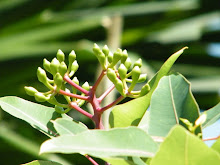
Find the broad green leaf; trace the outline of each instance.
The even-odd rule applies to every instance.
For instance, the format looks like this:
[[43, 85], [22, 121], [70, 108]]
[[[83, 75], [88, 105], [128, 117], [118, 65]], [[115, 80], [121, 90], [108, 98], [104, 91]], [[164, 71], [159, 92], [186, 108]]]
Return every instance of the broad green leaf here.
[[204, 128], [214, 123], [218, 120], [219, 120], [220, 116], [220, 103], [218, 104], [212, 108], [204, 112], [207, 114], [207, 118], [205, 122], [202, 126]]
[[56, 162], [48, 161], [40, 160], [37, 160], [33, 161], [22, 165], [63, 165], [61, 164]]
[[63, 117], [69, 119], [71, 118], [66, 115], [61, 115], [56, 112], [53, 108], [34, 103], [20, 98], [18, 97], [11, 96], [8, 96], [0, 98], [0, 105], [3, 110], [7, 112], [13, 116], [23, 120], [27, 122], [33, 127], [39, 130], [49, 136], [56, 136], [57, 133], [53, 126], [53, 125], [50, 120], [54, 120], [60, 117]]
[[184, 118], [188, 120], [193, 124], [199, 116], [199, 108], [191, 92], [190, 84], [182, 75], [178, 74], [171, 74], [171, 75], [163, 77], [160, 81], [157, 87], [152, 96], [151, 100], [151, 104], [149, 114], [149, 118], [147, 127], [147, 131], [150, 135], [157, 136], [166, 136], [170, 130], [173, 126], [180, 123], [179, 118]]
[[220, 139], [216, 139], [218, 140], [210, 147], [219, 153], [220, 155]]
[[171, 131], [165, 140], [160, 146], [160, 148], [156, 155], [152, 159], [150, 164], [153, 165], [160, 165], [164, 164], [171, 165], [209, 165], [207, 164], [214, 165], [219, 165], [220, 163], [220, 156], [217, 152], [210, 148], [200, 139], [186, 130], [186, 129], [181, 126], [177, 125]]
[[150, 136], [146, 134], [146, 132], [141, 129], [133, 127], [129, 127], [127, 128], [122, 128], [112, 129], [108, 131], [104, 130], [96, 130], [86, 131], [81, 133], [74, 136], [68, 135], [60, 136], [49, 140], [43, 143], [40, 150], [40, 153], [76, 153], [87, 154], [92, 156], [101, 158], [105, 157], [120, 156], [126, 156], [149, 157], [153, 157], [158, 147], [157, 143], [153, 141], [153, 140]]
[[54, 124], [54, 127], [59, 134], [59, 135], [63, 136], [61, 135], [74, 135], [78, 133], [80, 133], [84, 131], [87, 131], [88, 129], [83, 123], [79, 122], [78, 123], [74, 121], [72, 121], [68, 119], [59, 118], [54, 121], [51, 122]]
[[139, 125], [139, 123], [144, 115], [145, 115], [150, 103], [151, 97], [158, 84], [160, 79], [164, 76], [167, 75], [171, 68], [174, 63], [177, 59], [183, 52], [186, 48], [186, 47], [171, 55], [168, 59], [162, 66], [156, 75], [149, 82], [151, 89], [148, 94], [142, 97], [135, 99], [123, 104], [115, 106], [111, 112], [109, 122], [110, 120], [110, 127], [121, 127], [134, 126], [141, 125], [141, 122]]

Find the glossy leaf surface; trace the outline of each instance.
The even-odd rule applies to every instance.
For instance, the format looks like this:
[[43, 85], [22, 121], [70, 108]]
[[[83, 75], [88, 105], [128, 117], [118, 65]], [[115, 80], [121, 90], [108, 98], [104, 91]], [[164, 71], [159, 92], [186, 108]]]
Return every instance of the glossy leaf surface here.
[[157, 150], [158, 146], [149, 135], [146, 134], [146, 132], [138, 128], [130, 127], [128, 128], [121, 128], [113, 129], [108, 131], [100, 130], [96, 130], [86, 131], [81, 133], [74, 136], [66, 135], [50, 139], [42, 144], [40, 151], [40, 153], [46, 153], [50, 152], [61, 153], [76, 153], [87, 154], [93, 156], [103, 158], [101, 157], [121, 156], [125, 156], [150, 157], [154, 156], [154, 155]]
[[177, 124], [180, 124], [179, 118], [184, 118], [188, 120], [193, 124], [199, 116], [199, 109], [197, 104], [191, 92], [190, 84], [182, 75], [178, 74], [173, 74], [168, 76], [164, 76], [160, 81], [155, 91], [152, 96], [150, 109], [149, 112], [149, 120], [145, 123], [147, 123], [147, 131], [150, 135], [157, 136], [166, 136], [172, 127]]
[[162, 143], [158, 152], [155, 156], [151, 161], [151, 165], [159, 165], [163, 164], [176, 165], [195, 165], [193, 164], [205, 165], [209, 164], [216, 165], [220, 164], [220, 156], [217, 152], [210, 148], [196, 136], [190, 133], [185, 129], [181, 126], [177, 125], [171, 131], [163, 143]]

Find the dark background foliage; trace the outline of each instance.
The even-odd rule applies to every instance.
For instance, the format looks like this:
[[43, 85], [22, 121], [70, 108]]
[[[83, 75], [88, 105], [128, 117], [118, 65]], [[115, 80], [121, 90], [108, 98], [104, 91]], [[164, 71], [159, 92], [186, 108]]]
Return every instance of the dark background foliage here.
[[[1, 0], [0, 6], [0, 96], [15, 95], [33, 101], [35, 100], [24, 93], [24, 85], [45, 89], [37, 80], [36, 73], [37, 66], [42, 66], [42, 58], [52, 59], [55, 55], [57, 50], [62, 49], [67, 55], [73, 48], [77, 54], [77, 59], [80, 66], [79, 70], [77, 74], [79, 80], [93, 82], [98, 63], [92, 52], [93, 43], [95, 42], [101, 45], [106, 44], [108, 36], [105, 24], [108, 19], [115, 16], [119, 16], [123, 21], [123, 26], [121, 34], [121, 48], [126, 49], [135, 57], [143, 57], [145, 64], [151, 73], [155, 73], [166, 59], [173, 53], [179, 49], [185, 46], [189, 47], [180, 58], [174, 66], [173, 70], [180, 72], [192, 83], [192, 91], [201, 109], [207, 109], [213, 106], [219, 102], [220, 70], [219, 71], [220, 55], [220, 5], [219, 0], [169, 0], [165, 1], [157, 0], [123, 0], [119, 1], [99, 0], [55, 0]], [[12, 117], [1, 111], [0, 142], [1, 164], [18, 164], [27, 162], [36, 159], [42, 159], [37, 154], [40, 143], [48, 138], [34, 130], [27, 124]], [[65, 155], [66, 159], [76, 164], [88, 164], [87, 160], [76, 153], [75, 155]], [[84, 121], [89, 124], [87, 120], [83, 118]], [[153, 76], [149, 73], [149, 77]]]

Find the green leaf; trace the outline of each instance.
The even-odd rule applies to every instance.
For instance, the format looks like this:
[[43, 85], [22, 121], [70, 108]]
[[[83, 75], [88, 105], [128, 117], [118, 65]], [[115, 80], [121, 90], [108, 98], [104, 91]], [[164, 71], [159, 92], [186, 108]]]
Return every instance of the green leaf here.
[[148, 94], [142, 97], [135, 99], [123, 104], [115, 106], [111, 112], [109, 121], [110, 123], [110, 127], [122, 127], [133, 126], [142, 125], [138, 123], [141, 122], [142, 117], [145, 115], [150, 103], [151, 97], [158, 84], [160, 79], [164, 76], [167, 75], [171, 68], [174, 63], [187, 47], [184, 47], [184, 48], [180, 50], [172, 55], [168, 59], [162, 66], [156, 75], [149, 82], [151, 89]]
[[54, 124], [54, 127], [59, 134], [60, 135], [74, 135], [78, 133], [80, 133], [84, 131], [87, 131], [88, 129], [83, 123], [79, 122], [78, 123], [74, 121], [72, 121], [68, 119], [59, 118], [54, 121], [51, 122]]
[[220, 155], [220, 139], [216, 139], [218, 140], [210, 147], [219, 153]]
[[71, 119], [66, 115], [62, 115], [55, 112], [54, 108], [47, 107], [42, 105], [38, 104], [22, 99], [18, 97], [11, 96], [8, 96], [0, 98], [0, 105], [3, 110], [7, 112], [13, 116], [23, 120], [27, 122], [33, 127], [39, 130], [49, 136], [56, 136], [57, 133], [53, 126], [53, 125], [50, 121], [50, 120], [54, 120], [60, 117], [68, 118]]
[[214, 165], [219, 165], [220, 163], [220, 155], [212, 149], [208, 147], [208, 146], [197, 137], [189, 132], [181, 126], [177, 125], [178, 126], [174, 126], [169, 134], [165, 140], [161, 145], [159, 150], [155, 156], [156, 157], [153, 157], [151, 161], [151, 165], [159, 165], [163, 164], [172, 165], [205, 165], [209, 164]]
[[[149, 117], [147, 128], [149, 134], [155, 136], [166, 136], [172, 127], [177, 124], [180, 124], [179, 118], [184, 118], [188, 120], [193, 124], [199, 116], [199, 108], [191, 92], [190, 84], [182, 75], [178, 74], [173, 74], [168, 76], [164, 76], [160, 81], [157, 87], [152, 96], [151, 100], [151, 104], [149, 113]], [[201, 130], [198, 131], [201, 132]]]
[[25, 164], [23, 165], [63, 165], [61, 164], [56, 162], [50, 161], [36, 160]]
[[133, 127], [129, 127], [127, 128], [122, 128], [112, 129], [108, 131], [104, 130], [96, 130], [86, 131], [81, 133], [74, 136], [66, 135], [53, 138], [43, 143], [40, 150], [40, 153], [47, 153], [51, 152], [60, 153], [76, 153], [87, 154], [92, 156], [101, 158], [105, 157], [118, 156], [126, 156], [149, 157], [153, 157], [158, 147], [157, 143], [153, 141], [153, 140], [150, 136], [146, 134], [146, 132], [141, 129]]
[[218, 104], [212, 108], [204, 112], [207, 114], [207, 118], [205, 122], [206, 123], [203, 123], [202, 127], [204, 128], [214, 123], [218, 120], [219, 120], [220, 116], [220, 103]]

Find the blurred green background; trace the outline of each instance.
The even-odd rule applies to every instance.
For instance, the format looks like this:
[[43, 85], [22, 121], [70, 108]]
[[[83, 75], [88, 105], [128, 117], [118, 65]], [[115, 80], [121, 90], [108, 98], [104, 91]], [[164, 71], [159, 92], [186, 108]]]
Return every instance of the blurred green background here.
[[[24, 93], [24, 86], [32, 86], [43, 89], [43, 86], [37, 81], [36, 70], [38, 66], [42, 66], [42, 62], [43, 58], [51, 59], [55, 56], [58, 49], [62, 49], [66, 55], [73, 49], [77, 52], [77, 59], [80, 66], [79, 70], [76, 74], [79, 80], [93, 82], [96, 72], [98, 64], [96, 59], [92, 52], [93, 42], [102, 45], [108, 43], [114, 49], [117, 45], [124, 49], [127, 49], [134, 59], [140, 57], [144, 60], [145, 70], [148, 74], [150, 78], [160, 67], [165, 60], [174, 52], [185, 46], [189, 47], [174, 65], [173, 70], [182, 73], [192, 84], [192, 91], [201, 109], [207, 109], [213, 106], [219, 102], [220, 72], [220, 5], [219, 0], [126, 0], [79, 0], [0, 0], [0, 96], [15, 95], [33, 101], [35, 100]], [[66, 160], [72, 164], [90, 164], [85, 158], [77, 154], [71, 155], [46, 155], [38, 156], [39, 146], [47, 137], [33, 129], [28, 124], [0, 111], [1, 116], [0, 131], [0, 150], [1, 164], [8, 165], [13, 164], [22, 164], [37, 159], [51, 159], [63, 162]], [[76, 119], [81, 119], [89, 125], [89, 121], [74, 113]], [[116, 23], [111, 26], [112, 22]]]

